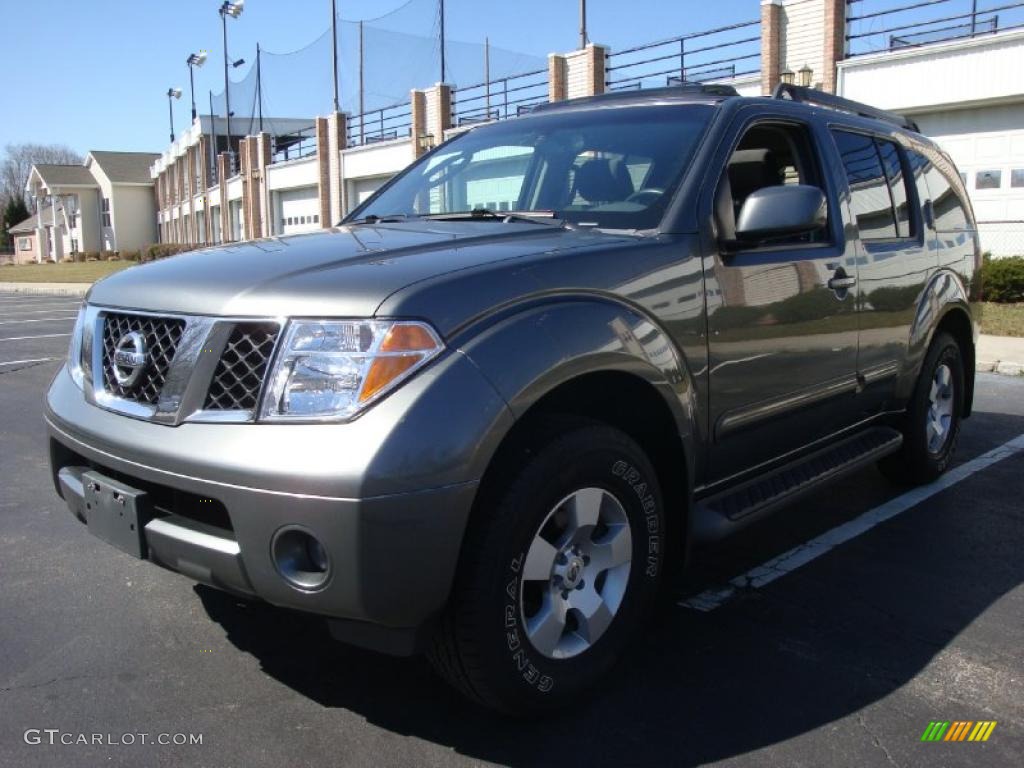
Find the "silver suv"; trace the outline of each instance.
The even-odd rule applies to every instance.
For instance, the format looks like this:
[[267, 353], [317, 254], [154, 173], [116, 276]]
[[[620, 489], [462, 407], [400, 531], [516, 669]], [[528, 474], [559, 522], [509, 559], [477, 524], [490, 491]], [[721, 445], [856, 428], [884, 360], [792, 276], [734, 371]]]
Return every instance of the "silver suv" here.
[[605, 673], [643, 623], [670, 563], [678, 563], [693, 539], [722, 537], [838, 477], [875, 463], [896, 482], [927, 483], [947, 468], [972, 401], [975, 329], [968, 303], [979, 259], [975, 222], [953, 162], [906, 119], [810, 90], [783, 86], [774, 98], [740, 98], [730, 88], [685, 86], [547, 105], [524, 117], [463, 132], [424, 156], [331, 231], [218, 247], [123, 271], [93, 286], [75, 326], [68, 361], [49, 388], [46, 413], [55, 486], [88, 530], [120, 549], [229, 592], [322, 615], [339, 639], [396, 654], [426, 651], [444, 677], [478, 702], [513, 713], [567, 703]]

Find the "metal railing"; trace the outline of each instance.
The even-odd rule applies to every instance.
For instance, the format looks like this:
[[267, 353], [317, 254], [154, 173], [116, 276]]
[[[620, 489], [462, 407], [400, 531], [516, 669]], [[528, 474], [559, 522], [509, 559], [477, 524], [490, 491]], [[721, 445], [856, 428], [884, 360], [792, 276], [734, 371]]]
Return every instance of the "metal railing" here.
[[683, 82], [706, 82], [731, 79], [758, 73], [760, 69], [760, 20], [753, 20], [610, 52], [607, 57], [605, 85], [610, 90], [652, 87]]
[[406, 101], [367, 111], [349, 118], [347, 128], [347, 146], [358, 146], [407, 137], [411, 131], [411, 104]]
[[318, 150], [317, 146], [316, 127], [315, 125], [285, 134], [272, 136], [271, 164], [306, 158], [316, 155]]
[[548, 101], [549, 94], [547, 69], [540, 69], [474, 84], [454, 89], [452, 93], [452, 124], [456, 126], [469, 125], [517, 116], [537, 105]]
[[980, 0], [913, 0], [892, 5], [892, 0], [847, 0], [846, 37], [847, 56], [901, 49], [960, 39], [968, 39], [1001, 31], [1024, 28], [1024, 2], [1004, 2], [988, 0], [987, 5]]

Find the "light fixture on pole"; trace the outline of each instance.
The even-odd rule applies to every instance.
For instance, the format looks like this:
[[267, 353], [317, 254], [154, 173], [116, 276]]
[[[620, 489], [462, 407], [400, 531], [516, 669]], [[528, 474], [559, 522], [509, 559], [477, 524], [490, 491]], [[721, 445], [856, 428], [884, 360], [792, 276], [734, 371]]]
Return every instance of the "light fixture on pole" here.
[[189, 69], [190, 85], [191, 105], [192, 109], [191, 113], [193, 122], [196, 118], [197, 112], [194, 91], [194, 68], [203, 66], [208, 56], [207, 51], [202, 50], [198, 53], [193, 53], [188, 56], [186, 63]]
[[167, 93], [169, 110], [170, 138], [172, 144], [175, 140], [174, 128], [173, 121], [173, 99], [179, 99], [182, 95], [182, 89], [173, 87], [168, 89]]
[[229, 86], [229, 63], [227, 42], [226, 21], [228, 16], [236, 19], [242, 14], [244, 6], [244, 0], [236, 0], [236, 2], [229, 2], [225, 0], [220, 6], [219, 11], [222, 21], [224, 56], [225, 105], [227, 142], [228, 152], [232, 154], [231, 121]]
[[794, 83], [795, 73], [791, 70], [787, 68], [780, 72], [780, 81], [785, 84], [790, 85]]
[[813, 74], [813, 70], [806, 63], [798, 72], [799, 78], [798, 83], [804, 87], [809, 87], [811, 84]]

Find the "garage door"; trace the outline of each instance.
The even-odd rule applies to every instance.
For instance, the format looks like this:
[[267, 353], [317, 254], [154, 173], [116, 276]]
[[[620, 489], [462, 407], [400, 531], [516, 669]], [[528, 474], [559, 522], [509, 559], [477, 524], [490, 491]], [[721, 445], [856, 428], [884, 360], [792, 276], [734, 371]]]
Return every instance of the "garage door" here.
[[375, 177], [356, 179], [351, 182], [350, 209], [351, 210], [366, 201], [371, 195], [391, 178], [390, 176], [380, 176]]
[[276, 192], [276, 214], [275, 231], [279, 234], [292, 234], [314, 230], [320, 228], [319, 213], [319, 200], [317, 186], [307, 187]]

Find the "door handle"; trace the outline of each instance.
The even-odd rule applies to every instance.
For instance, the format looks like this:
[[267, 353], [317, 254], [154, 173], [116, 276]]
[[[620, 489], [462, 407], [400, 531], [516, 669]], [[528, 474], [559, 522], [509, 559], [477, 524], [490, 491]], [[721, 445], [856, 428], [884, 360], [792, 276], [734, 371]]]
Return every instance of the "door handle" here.
[[829, 289], [833, 290], [833, 291], [846, 290], [853, 287], [857, 282], [857, 278], [843, 275], [830, 278], [827, 284]]

